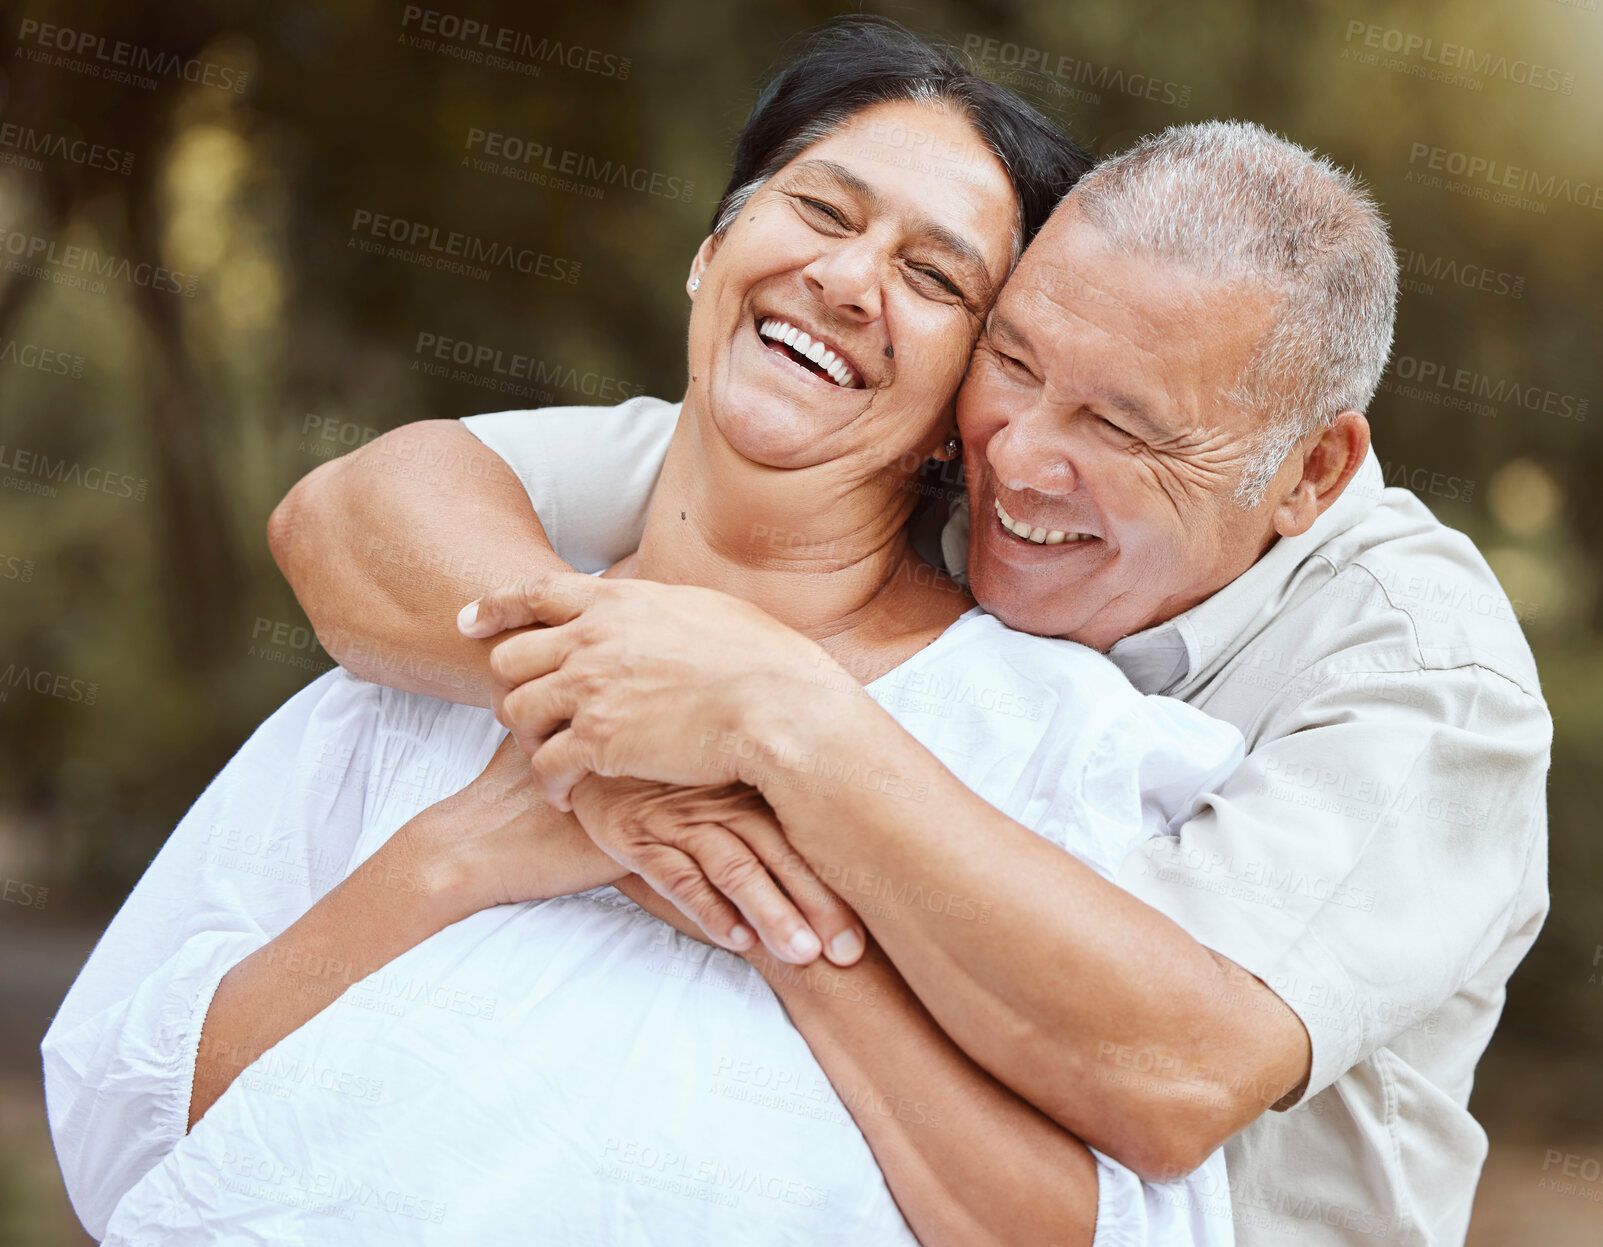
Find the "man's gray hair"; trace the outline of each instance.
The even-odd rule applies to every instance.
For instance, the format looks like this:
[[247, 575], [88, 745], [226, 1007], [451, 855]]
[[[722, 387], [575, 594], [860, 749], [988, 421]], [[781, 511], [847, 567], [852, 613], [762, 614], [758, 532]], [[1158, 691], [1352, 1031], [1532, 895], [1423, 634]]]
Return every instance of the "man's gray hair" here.
[[1384, 219], [1370, 195], [1352, 174], [1253, 123], [1213, 121], [1172, 127], [1095, 167], [1067, 196], [1117, 251], [1179, 264], [1209, 280], [1260, 286], [1282, 297], [1275, 321], [1259, 341], [1228, 400], [1258, 413], [1265, 421], [1234, 496], [1245, 507], [1257, 506], [1290, 450], [1305, 436], [1329, 426], [1343, 410], [1364, 411], [1377, 389], [1391, 350], [1399, 270]]

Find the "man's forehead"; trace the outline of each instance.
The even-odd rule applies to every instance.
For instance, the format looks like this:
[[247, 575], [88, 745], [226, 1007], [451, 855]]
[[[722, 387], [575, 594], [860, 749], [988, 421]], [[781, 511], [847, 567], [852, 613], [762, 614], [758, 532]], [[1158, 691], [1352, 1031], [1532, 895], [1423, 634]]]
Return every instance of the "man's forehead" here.
[[1105, 251], [1094, 256], [1084, 249], [1037, 250], [1035, 243], [1008, 279], [996, 300], [989, 322], [997, 335], [1043, 347], [1060, 336], [1088, 329], [1151, 332], [1173, 318], [1172, 300], [1160, 285], [1143, 290], [1119, 258]]
[[1019, 302], [1048, 302], [1065, 306], [1126, 304], [1128, 291], [1147, 283], [1142, 279], [1153, 266], [1150, 260], [1117, 252], [1097, 227], [1076, 217], [1055, 228], [1056, 215], [1031, 243], [1003, 290]]
[[1212, 355], [1222, 351], [1231, 356], [1251, 350], [1271, 322], [1281, 296], [1264, 288], [1207, 277], [1181, 261], [1125, 252], [1110, 245], [1100, 229], [1076, 214], [1060, 224], [1061, 208], [1033, 242], [999, 294], [992, 320], [1006, 323], [1037, 346], [1047, 345], [1043, 339], [1088, 329], [1141, 339], [1167, 340], [1184, 355], [1188, 346]]

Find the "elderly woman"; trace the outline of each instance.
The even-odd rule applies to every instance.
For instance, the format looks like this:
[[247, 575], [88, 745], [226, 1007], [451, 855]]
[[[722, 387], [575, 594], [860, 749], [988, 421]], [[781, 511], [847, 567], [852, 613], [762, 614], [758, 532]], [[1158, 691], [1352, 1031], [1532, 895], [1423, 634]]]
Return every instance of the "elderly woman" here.
[[[884, 957], [827, 904], [820, 882], [795, 866], [786, 886], [829, 940], [833, 966], [803, 928], [791, 947], [762, 949], [739, 927], [715, 950], [592, 845], [575, 819], [535, 800], [522, 756], [488, 711], [383, 688], [334, 672], [306, 688], [260, 728], [181, 823], [91, 958], [44, 1041], [51, 1123], [74, 1205], [106, 1242], [519, 1243], [1230, 1242], [1231, 1225], [1221, 1157], [1166, 1188], [1145, 1185], [992, 1079], [938, 1029]], [[1083, 161], [1017, 100], [905, 35], [853, 25], [790, 66], [762, 96], [743, 133], [732, 187], [690, 268], [689, 384], [639, 547], [605, 574], [720, 588], [819, 642], [822, 681], [846, 669], [973, 788], [1062, 847], [1106, 869], [1140, 839], [1161, 833], [1240, 759], [1239, 736], [1178, 704], [1141, 696], [1091, 650], [1007, 631], [915, 554], [906, 531], [919, 464], [955, 455], [952, 399], [992, 294]], [[653, 808], [709, 828], [766, 816], [738, 791], [677, 793], [599, 780], [580, 808]], [[939, 904], [957, 921], [981, 921], [1008, 897], [925, 897], [914, 879], [890, 881], [886, 904]], [[818, 759], [817, 782], [894, 786], [895, 776], [854, 774], [849, 759]], [[759, 534], [805, 531], [811, 560], [801, 574]], [[711, 767], [740, 741], [706, 741]], [[905, 161], [910, 136], [937, 159]], [[955, 677], [984, 695], [948, 698]]]

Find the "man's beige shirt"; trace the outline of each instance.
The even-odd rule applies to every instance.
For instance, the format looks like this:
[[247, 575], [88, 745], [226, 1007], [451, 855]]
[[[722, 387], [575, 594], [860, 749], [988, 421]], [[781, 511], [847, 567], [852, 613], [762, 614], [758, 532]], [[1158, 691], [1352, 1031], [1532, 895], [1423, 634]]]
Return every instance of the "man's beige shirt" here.
[[[1151, 841], [1126, 861], [1117, 881], [1269, 985], [1303, 1022], [1312, 1041], [1312, 1077], [1296, 1101], [1258, 1119], [1227, 1145], [1230, 1197], [1241, 1247], [1370, 1243], [1455, 1244], [1463, 1242], [1487, 1139], [1467, 1109], [1475, 1067], [1501, 1014], [1507, 978], [1531, 945], [1547, 911], [1545, 785], [1552, 731], [1532, 656], [1510, 603], [1469, 539], [1439, 523], [1408, 490], [1386, 489], [1373, 452], [1344, 494], [1303, 537], [1281, 540], [1247, 572], [1196, 608], [1116, 644], [1109, 654], [1140, 690], [1177, 697], [1242, 730], [1249, 757], [1175, 837]], [[558, 552], [590, 571], [632, 550], [678, 407], [642, 398], [616, 408], [571, 408], [470, 418], [467, 425], [520, 474]], [[944, 545], [965, 549], [960, 514]]]

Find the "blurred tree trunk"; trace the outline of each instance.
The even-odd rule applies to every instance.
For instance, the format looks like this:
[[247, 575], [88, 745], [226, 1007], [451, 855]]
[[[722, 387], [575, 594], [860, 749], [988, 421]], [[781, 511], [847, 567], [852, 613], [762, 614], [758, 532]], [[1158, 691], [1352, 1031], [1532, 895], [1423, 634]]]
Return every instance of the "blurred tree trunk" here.
[[[230, 627], [244, 598], [244, 575], [232, 523], [226, 507], [207, 418], [207, 407], [188, 365], [177, 296], [140, 287], [141, 316], [159, 351], [161, 369], [144, 406], [156, 475], [151, 486], [160, 521], [155, 526], [164, 610], [174, 651], [204, 665], [238, 652], [237, 631]], [[140, 259], [153, 264], [160, 262], [155, 250], [140, 247]]]

